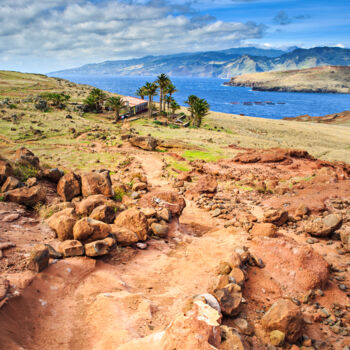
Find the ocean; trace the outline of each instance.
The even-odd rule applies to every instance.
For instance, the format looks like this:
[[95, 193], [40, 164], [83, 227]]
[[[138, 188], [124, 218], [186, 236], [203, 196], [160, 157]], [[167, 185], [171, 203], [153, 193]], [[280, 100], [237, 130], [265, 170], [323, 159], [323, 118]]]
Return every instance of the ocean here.
[[[222, 84], [228, 80], [212, 78], [172, 77], [172, 81], [178, 90], [174, 97], [180, 105], [185, 105], [184, 102], [189, 95], [193, 94], [206, 99], [209, 103], [212, 111], [275, 119], [281, 119], [285, 117], [292, 117], [307, 114], [311, 116], [318, 116], [350, 110], [350, 95], [343, 94], [304, 93], [282, 92], [270, 92], [252, 91], [250, 88], [226, 86]], [[58, 75], [54, 75], [69, 80], [73, 82], [91, 85], [110, 92], [118, 93], [124, 95], [135, 96], [135, 91], [147, 81], [153, 82], [156, 77], [130, 76], [90, 76], [68, 75]]]

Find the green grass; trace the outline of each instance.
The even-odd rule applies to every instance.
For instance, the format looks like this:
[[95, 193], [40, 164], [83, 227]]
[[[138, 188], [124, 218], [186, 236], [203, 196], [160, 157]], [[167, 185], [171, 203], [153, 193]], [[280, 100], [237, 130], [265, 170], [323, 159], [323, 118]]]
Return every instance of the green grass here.
[[24, 182], [30, 178], [32, 177], [36, 177], [38, 173], [38, 169], [35, 168], [30, 166], [20, 164], [16, 164], [14, 167], [14, 175], [20, 180]]
[[3, 202], [5, 197], [0, 195], [0, 202]]
[[199, 159], [204, 160], [208, 162], [214, 162], [219, 160], [220, 159], [225, 158], [223, 154], [219, 151], [215, 151], [209, 152], [193, 150], [185, 150], [187, 151], [183, 152], [182, 156], [188, 160], [197, 160]]

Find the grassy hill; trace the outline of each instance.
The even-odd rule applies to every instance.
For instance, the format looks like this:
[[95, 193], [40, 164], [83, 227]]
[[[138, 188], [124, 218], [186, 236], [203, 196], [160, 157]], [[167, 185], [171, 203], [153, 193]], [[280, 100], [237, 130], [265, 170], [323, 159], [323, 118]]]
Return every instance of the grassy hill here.
[[227, 85], [236, 86], [244, 86], [251, 87], [255, 90], [266, 91], [282, 91], [307, 92], [350, 93], [350, 67], [344, 66], [325, 66], [321, 67], [318, 67], [306, 69], [272, 72], [266, 72], [249, 74], [233, 77]]
[[[233, 144], [240, 147], [264, 148], [273, 147], [292, 147], [305, 149], [315, 156], [323, 159], [348, 161], [350, 157], [350, 128], [342, 125], [326, 125], [247, 117], [212, 112], [205, 118], [203, 128], [199, 129], [185, 128], [176, 129], [161, 125], [143, 115], [139, 120], [123, 123], [115, 123], [113, 113], [106, 111], [102, 113], [83, 113], [76, 108], [77, 104], [82, 102], [92, 88], [86, 85], [75, 84], [65, 80], [39, 75], [0, 71], [0, 153], [7, 157], [20, 146], [27, 146], [52, 168], [57, 166], [75, 169], [89, 169], [98, 166], [108, 168], [125, 161], [126, 157], [123, 153], [121, 135], [131, 127], [141, 135], [149, 134], [160, 139], [183, 143], [178, 152], [186, 161], [172, 162], [179, 167], [189, 167], [187, 161], [196, 159], [214, 160], [233, 157], [239, 150], [228, 146]], [[46, 112], [35, 109], [36, 96], [46, 91], [63, 92], [72, 96], [65, 109], [61, 110], [50, 107]], [[165, 152], [164, 157], [170, 158]]]

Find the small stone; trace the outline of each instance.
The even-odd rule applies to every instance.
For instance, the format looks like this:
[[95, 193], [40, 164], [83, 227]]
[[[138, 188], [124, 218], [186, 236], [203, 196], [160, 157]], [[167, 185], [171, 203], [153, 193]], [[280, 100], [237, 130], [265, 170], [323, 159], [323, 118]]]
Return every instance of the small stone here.
[[212, 216], [215, 217], [219, 216], [221, 213], [221, 209], [218, 208], [216, 209], [212, 212]]
[[339, 284], [338, 286], [340, 290], [346, 291], [348, 288], [345, 284]]
[[84, 255], [84, 247], [81, 242], [80, 242], [76, 240], [66, 240], [59, 245], [59, 250], [63, 255], [64, 257], [68, 257], [79, 256]]
[[154, 222], [151, 226], [151, 229], [154, 235], [161, 237], [166, 237], [168, 232], [168, 225], [161, 224], [155, 223]]
[[38, 245], [35, 245], [30, 254], [28, 265], [28, 268], [36, 272], [40, 272], [45, 269], [48, 265], [49, 261], [49, 250], [45, 245], [41, 244], [36, 244]]
[[157, 215], [159, 218], [160, 219], [167, 221], [165, 222], [170, 222], [171, 218], [171, 213], [167, 208], [163, 208], [162, 210], [157, 213]]
[[12, 222], [18, 219], [19, 219], [20, 215], [17, 213], [13, 213], [15, 214], [10, 214], [5, 216], [2, 220], [4, 222]]
[[86, 256], [93, 257], [105, 255], [109, 253], [109, 247], [108, 243], [104, 240], [100, 240], [85, 244], [85, 252]]
[[60, 253], [55, 250], [52, 246], [48, 244], [44, 244], [48, 249], [49, 250], [49, 254], [50, 258], [55, 259], [61, 259], [63, 256], [64, 255]]
[[137, 242], [139, 243], [136, 243], [137, 248], [141, 249], [142, 250], [146, 249], [147, 248], [147, 244], [142, 242]]
[[270, 341], [272, 345], [277, 346], [282, 346], [284, 344], [285, 338], [285, 334], [282, 332], [278, 330], [273, 330], [275, 331], [270, 332]]
[[236, 326], [239, 331], [239, 332], [245, 335], [252, 335], [254, 330], [252, 325], [245, 319], [241, 318], [237, 318], [233, 321], [235, 328]]

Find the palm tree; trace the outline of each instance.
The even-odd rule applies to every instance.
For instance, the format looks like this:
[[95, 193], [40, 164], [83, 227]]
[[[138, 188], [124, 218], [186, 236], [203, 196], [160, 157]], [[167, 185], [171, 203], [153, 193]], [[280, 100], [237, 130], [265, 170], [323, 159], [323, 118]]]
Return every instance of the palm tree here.
[[147, 95], [149, 99], [148, 103], [149, 115], [150, 118], [152, 116], [153, 104], [152, 105], [153, 99], [153, 97], [157, 95], [157, 91], [158, 87], [156, 83], [154, 83], [146, 82], [146, 83], [143, 88], [144, 90], [144, 94], [146, 97]]
[[84, 100], [84, 103], [91, 107], [95, 109], [96, 112], [100, 111], [104, 102], [107, 98], [107, 94], [104, 91], [97, 88], [93, 88], [90, 92], [89, 96]]
[[175, 114], [176, 110], [180, 109], [180, 105], [174, 100], [173, 100], [170, 105], [171, 110], [173, 115]]
[[170, 80], [168, 76], [165, 74], [163, 73], [157, 77], [156, 83], [158, 84], [160, 91], [160, 112], [162, 112], [163, 108], [163, 101], [164, 91], [167, 86], [170, 82]]
[[[164, 94], [168, 94], [171, 98], [173, 94], [178, 91], [171, 81], [169, 81], [169, 82], [164, 90]], [[165, 105], [166, 101], [164, 101], [164, 108], [165, 110]]]
[[193, 106], [196, 100], [197, 101], [199, 99], [198, 97], [194, 95], [190, 95], [185, 102], [185, 104], [189, 105], [188, 110], [189, 110], [191, 114], [190, 117], [191, 123], [193, 122], [194, 118], [194, 113]]
[[[167, 111], [169, 115], [170, 109], [170, 104], [175, 100], [169, 95], [167, 95], [164, 97], [164, 101], [167, 107]], [[165, 108], [164, 109], [165, 111]]]
[[208, 114], [210, 106], [206, 100], [204, 99], [197, 98], [193, 103], [192, 108], [194, 116], [194, 121], [193, 119], [194, 125], [194, 126], [199, 127], [201, 126], [202, 120], [204, 116]]
[[115, 97], [112, 97], [108, 98], [107, 103], [107, 105], [111, 107], [116, 113], [116, 121], [119, 121], [120, 117], [120, 111], [127, 106], [127, 103], [119, 96]]
[[142, 87], [138, 89], [137, 88], [136, 95], [138, 96], [142, 99], [144, 99], [145, 94], [144, 87], [144, 86]]

